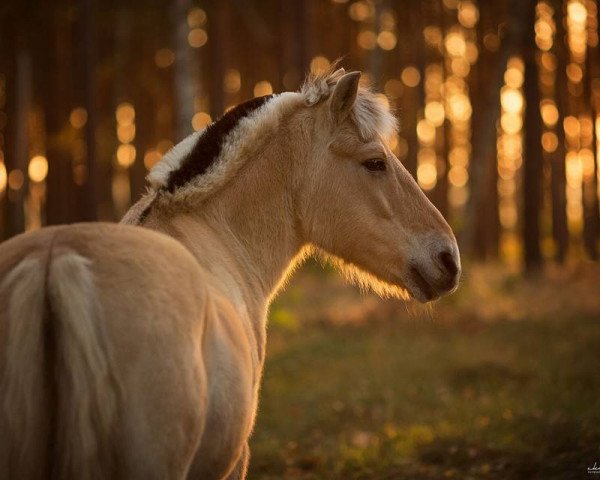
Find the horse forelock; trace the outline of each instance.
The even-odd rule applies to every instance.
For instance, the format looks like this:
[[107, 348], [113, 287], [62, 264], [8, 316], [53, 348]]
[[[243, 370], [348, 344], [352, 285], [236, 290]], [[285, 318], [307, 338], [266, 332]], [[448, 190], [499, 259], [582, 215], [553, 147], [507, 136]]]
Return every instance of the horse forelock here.
[[[379, 136], [388, 138], [398, 131], [397, 119], [390, 110], [388, 104], [366, 87], [361, 85], [351, 114], [351, 119], [356, 126], [362, 139], [367, 140]], [[304, 97], [306, 105], [311, 106], [329, 98], [333, 92], [336, 84], [346, 72], [342, 69], [337, 69], [337, 61], [328, 70], [320, 74], [312, 74], [308, 76], [302, 87], [301, 92]]]

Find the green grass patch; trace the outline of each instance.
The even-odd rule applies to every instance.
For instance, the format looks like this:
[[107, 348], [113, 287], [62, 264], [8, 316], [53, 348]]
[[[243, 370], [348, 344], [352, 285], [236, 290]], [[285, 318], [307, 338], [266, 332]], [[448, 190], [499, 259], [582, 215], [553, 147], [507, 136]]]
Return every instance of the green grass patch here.
[[438, 479], [442, 478], [543, 479], [588, 478], [587, 468], [600, 460], [600, 318], [550, 318], [535, 321], [440, 324], [436, 322], [380, 322], [354, 326], [311, 325], [288, 328], [290, 320], [280, 313], [283, 326], [270, 328], [268, 354], [256, 428], [251, 441], [252, 456], [249, 479]]

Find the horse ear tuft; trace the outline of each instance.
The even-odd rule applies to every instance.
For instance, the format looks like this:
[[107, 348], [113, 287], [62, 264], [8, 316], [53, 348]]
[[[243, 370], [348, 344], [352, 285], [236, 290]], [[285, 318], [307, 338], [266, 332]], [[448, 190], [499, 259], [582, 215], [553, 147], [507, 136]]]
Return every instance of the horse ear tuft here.
[[346, 73], [344, 68], [340, 68], [331, 74], [331, 78], [337, 78], [342, 76]]
[[331, 112], [334, 123], [339, 124], [345, 120], [352, 108], [357, 97], [359, 82], [361, 74], [360, 72], [351, 72], [342, 76], [335, 86], [333, 94], [331, 98], [330, 107]]

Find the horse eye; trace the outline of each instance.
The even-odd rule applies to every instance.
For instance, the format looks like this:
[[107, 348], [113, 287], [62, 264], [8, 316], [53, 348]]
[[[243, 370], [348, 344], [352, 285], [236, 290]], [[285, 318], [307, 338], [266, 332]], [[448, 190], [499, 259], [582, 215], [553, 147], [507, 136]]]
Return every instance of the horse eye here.
[[363, 162], [362, 164], [367, 170], [372, 171], [385, 171], [386, 169], [386, 165], [384, 161], [379, 159], [370, 159], [368, 160]]

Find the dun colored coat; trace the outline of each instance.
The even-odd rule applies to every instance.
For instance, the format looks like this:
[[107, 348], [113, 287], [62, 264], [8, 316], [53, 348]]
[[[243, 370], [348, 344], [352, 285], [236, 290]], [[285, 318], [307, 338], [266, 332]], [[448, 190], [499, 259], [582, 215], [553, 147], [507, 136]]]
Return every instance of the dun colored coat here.
[[388, 148], [384, 139], [395, 131], [395, 119], [375, 95], [359, 86], [359, 74], [340, 70], [309, 79], [300, 92], [260, 98], [241, 105], [210, 126], [180, 143], [149, 173], [150, 190], [127, 214], [121, 224], [84, 224], [47, 228], [14, 238], [0, 247], [0, 479], [244, 479], [249, 455], [247, 442], [253, 427], [265, 354], [266, 312], [271, 299], [294, 266], [309, 253], [318, 253], [335, 262], [350, 278], [382, 294], [428, 301], [455, 289], [460, 272], [458, 249], [450, 228]]

